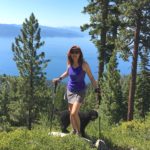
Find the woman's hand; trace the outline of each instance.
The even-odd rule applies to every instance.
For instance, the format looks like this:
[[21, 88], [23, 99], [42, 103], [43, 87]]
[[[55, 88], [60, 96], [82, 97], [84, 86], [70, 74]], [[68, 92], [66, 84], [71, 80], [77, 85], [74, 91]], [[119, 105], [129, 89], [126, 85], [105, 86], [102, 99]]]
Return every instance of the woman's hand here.
[[51, 81], [54, 83], [57, 83], [64, 79], [64, 78], [68, 76], [68, 71], [66, 71], [61, 75], [59, 76], [61, 77], [55, 78]]
[[51, 81], [54, 83], [57, 83], [61, 81], [60, 78], [55, 78]]

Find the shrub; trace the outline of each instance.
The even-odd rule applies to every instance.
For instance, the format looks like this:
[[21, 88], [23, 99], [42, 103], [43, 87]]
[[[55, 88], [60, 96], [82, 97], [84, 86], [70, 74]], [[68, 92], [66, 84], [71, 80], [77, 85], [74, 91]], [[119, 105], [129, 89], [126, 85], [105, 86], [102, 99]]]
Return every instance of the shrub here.
[[30, 131], [25, 129], [18, 129], [14, 131], [8, 132], [10, 133], [2, 132], [0, 134], [0, 149], [5, 150], [21, 150], [44, 150], [63, 150], [61, 149], [68, 150], [89, 150], [91, 149], [89, 143], [86, 142], [86, 141], [81, 138], [74, 136], [67, 136], [62, 138], [60, 137], [48, 136], [48, 129], [42, 129], [38, 128], [40, 129], [35, 129]]

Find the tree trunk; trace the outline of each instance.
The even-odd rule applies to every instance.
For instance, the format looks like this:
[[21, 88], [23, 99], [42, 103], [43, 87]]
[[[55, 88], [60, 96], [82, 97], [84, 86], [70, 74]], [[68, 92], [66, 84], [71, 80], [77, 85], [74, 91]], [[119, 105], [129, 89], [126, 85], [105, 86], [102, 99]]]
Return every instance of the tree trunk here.
[[[101, 44], [99, 51], [99, 65], [98, 69], [99, 67], [98, 74], [98, 81], [100, 82], [102, 78], [104, 70], [105, 55], [106, 43], [106, 35], [107, 31], [106, 26], [106, 22], [108, 14], [108, 0], [103, 0], [102, 12], [103, 28], [101, 30], [101, 36], [100, 34], [101, 38], [101, 41], [100, 46]], [[97, 99], [99, 100], [99, 105], [100, 103], [101, 97], [101, 93], [100, 91], [97, 95]], [[98, 86], [101, 92], [101, 90], [100, 83], [99, 82]]]
[[28, 129], [31, 130], [32, 126], [32, 122], [31, 113], [31, 109], [29, 105], [29, 110], [28, 114], [29, 112], [28, 116], [29, 114], [28, 119]]
[[137, 68], [138, 52], [139, 43], [140, 27], [140, 16], [139, 14], [136, 22], [136, 28], [134, 37], [135, 39], [134, 43], [133, 58], [132, 64], [131, 77], [129, 91], [128, 105], [128, 109], [127, 120], [129, 121], [133, 120], [134, 104], [134, 98], [136, 86], [136, 80]]
[[33, 113], [32, 109], [33, 110], [34, 99], [33, 94], [33, 65], [31, 61], [31, 65], [30, 68], [31, 66], [30, 79], [30, 94], [29, 107], [29, 112], [28, 125], [28, 129], [31, 130], [32, 126], [32, 122], [33, 116], [32, 118], [33, 114], [31, 113]]

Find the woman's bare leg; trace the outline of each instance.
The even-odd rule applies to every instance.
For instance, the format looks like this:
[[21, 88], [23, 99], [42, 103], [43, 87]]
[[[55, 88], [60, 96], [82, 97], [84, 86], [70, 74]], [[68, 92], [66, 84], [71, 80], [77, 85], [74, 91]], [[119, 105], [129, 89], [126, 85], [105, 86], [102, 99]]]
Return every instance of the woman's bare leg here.
[[76, 129], [76, 127], [74, 119], [71, 114], [72, 110], [73, 104], [68, 104], [68, 109], [70, 112], [70, 122], [73, 129]]
[[72, 114], [70, 115], [73, 120], [75, 127], [76, 130], [79, 134], [80, 132], [80, 124], [79, 111], [81, 104], [82, 103], [77, 102], [76, 101], [73, 105], [70, 113]]

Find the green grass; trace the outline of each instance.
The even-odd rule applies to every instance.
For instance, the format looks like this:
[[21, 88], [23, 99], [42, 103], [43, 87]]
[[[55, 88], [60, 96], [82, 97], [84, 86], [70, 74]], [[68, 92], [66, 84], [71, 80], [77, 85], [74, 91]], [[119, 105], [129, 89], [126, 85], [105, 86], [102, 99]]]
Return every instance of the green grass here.
[[[12, 130], [14, 131], [6, 132], [0, 132], [0, 150], [90, 150], [92, 149], [89, 143], [79, 137], [69, 135], [65, 137], [60, 137], [48, 136], [49, 128], [44, 125], [37, 125], [30, 131], [24, 128], [19, 128]], [[133, 148], [133, 150], [149, 150], [150, 148], [150, 117], [145, 120], [146, 121], [135, 120], [128, 122], [122, 122], [118, 125], [114, 126], [109, 126], [104, 122], [101, 121], [101, 139], [104, 139], [109, 149], [114, 150], [129, 150]], [[96, 141], [97, 140], [99, 135], [98, 128], [98, 118], [95, 122], [91, 122], [86, 128], [86, 132], [92, 140]], [[53, 126], [53, 131], [59, 130], [58, 126], [54, 125], [56, 126]]]
[[[133, 150], [150, 150], [150, 117], [143, 121], [139, 120], [135, 120], [128, 122], [122, 122], [118, 125], [113, 126], [109, 126], [104, 122], [101, 121], [101, 136], [100, 138], [104, 140], [107, 144], [110, 149], [113, 150], [131, 150], [133, 147]], [[87, 131], [88, 135], [89, 135], [95, 139], [98, 139], [98, 120], [97, 120], [92, 124], [91, 124], [87, 127]]]
[[130, 149], [132, 148], [138, 150], [149, 150], [150, 148], [150, 124], [149, 124], [146, 122], [142, 122], [134, 120], [134, 121], [127, 122], [121, 123], [121, 125], [117, 127], [112, 127], [112, 128], [108, 130], [103, 132], [104, 137], [109, 141], [111, 141], [115, 147], [116, 144], [116, 146], [121, 147], [125, 149]]
[[58, 137], [50, 136], [48, 135], [49, 129], [37, 128], [30, 131], [26, 129], [17, 129], [13, 131], [7, 133], [5, 132], [1, 132], [0, 135], [0, 150], [91, 150], [90, 144], [85, 141], [81, 138], [76, 136], [74, 136]]

